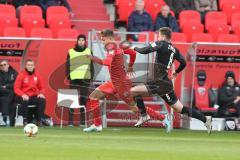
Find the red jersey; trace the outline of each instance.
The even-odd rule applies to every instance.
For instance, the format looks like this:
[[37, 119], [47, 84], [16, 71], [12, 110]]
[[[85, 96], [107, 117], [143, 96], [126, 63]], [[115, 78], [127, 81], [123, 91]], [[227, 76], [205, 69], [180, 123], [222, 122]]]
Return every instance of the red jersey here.
[[31, 75], [26, 71], [24, 69], [17, 77], [15, 82], [14, 85], [14, 92], [19, 96], [21, 96], [25, 94], [29, 96], [36, 96], [41, 93], [43, 93], [43, 88], [44, 90], [40, 76], [38, 74], [34, 73]]

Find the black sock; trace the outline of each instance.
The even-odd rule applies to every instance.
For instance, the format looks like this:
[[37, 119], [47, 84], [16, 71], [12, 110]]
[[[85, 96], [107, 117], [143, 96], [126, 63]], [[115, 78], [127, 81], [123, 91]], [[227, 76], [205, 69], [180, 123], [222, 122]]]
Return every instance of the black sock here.
[[189, 116], [190, 117], [192, 117], [202, 121], [204, 124], [206, 122], [206, 118], [203, 113], [199, 110], [195, 108], [186, 107], [184, 106], [181, 112], [181, 114], [185, 114]]
[[141, 116], [145, 116], [147, 114], [146, 111], [146, 110], [143, 99], [141, 96], [135, 96], [134, 98], [137, 104], [137, 106], [141, 114]]

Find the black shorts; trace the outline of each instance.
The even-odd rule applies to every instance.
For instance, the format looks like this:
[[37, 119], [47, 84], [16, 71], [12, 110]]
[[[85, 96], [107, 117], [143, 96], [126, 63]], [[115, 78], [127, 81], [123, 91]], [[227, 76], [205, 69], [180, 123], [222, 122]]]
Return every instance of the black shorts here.
[[176, 103], [178, 99], [175, 94], [173, 89], [173, 85], [171, 80], [168, 78], [163, 78], [165, 79], [157, 80], [153, 80], [147, 81], [146, 86], [150, 95], [158, 94], [156, 95], [158, 95], [165, 100], [166, 103], [171, 106], [172, 105]]

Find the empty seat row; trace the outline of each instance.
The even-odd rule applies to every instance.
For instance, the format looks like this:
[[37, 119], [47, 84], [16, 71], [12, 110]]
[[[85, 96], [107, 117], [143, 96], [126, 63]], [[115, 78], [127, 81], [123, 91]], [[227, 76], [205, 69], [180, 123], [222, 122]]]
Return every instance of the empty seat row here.
[[[62, 29], [58, 30], [56, 38], [54, 35], [52, 31], [53, 30], [51, 30], [47, 28], [33, 28], [31, 31], [30, 36], [28, 37], [41, 38], [55, 38], [69, 39], [73, 39], [77, 38], [78, 34], [79, 34], [77, 30], [73, 29]], [[3, 36], [8, 37], [25, 37], [27, 36], [25, 30], [23, 28], [15, 27], [8, 27], [10, 28], [6, 28], [3, 33]]]

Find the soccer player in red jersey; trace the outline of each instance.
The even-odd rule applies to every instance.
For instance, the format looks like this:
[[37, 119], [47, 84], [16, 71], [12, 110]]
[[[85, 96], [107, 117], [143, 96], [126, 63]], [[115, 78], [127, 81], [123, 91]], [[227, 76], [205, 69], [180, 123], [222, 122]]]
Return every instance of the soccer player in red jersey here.
[[98, 87], [89, 95], [90, 103], [89, 107], [90, 114], [93, 114], [93, 124], [89, 127], [84, 129], [85, 132], [98, 131], [102, 131], [101, 119], [99, 107], [99, 100], [103, 98], [103, 97], [107, 97], [112, 96], [125, 101], [129, 105], [131, 110], [136, 113], [138, 109], [134, 100], [132, 96], [130, 95], [131, 81], [128, 77], [126, 72], [124, 68], [124, 61], [123, 54], [127, 54], [130, 55], [130, 62], [127, 71], [132, 73], [133, 69], [132, 67], [136, 57], [136, 51], [129, 49], [124, 50], [116, 48], [116, 43], [114, 43], [114, 35], [112, 30], [105, 29], [101, 33], [101, 40], [103, 43], [107, 52], [106, 58], [103, 60], [93, 56], [88, 56], [92, 61], [101, 65], [108, 66], [111, 81], [108, 81]]

